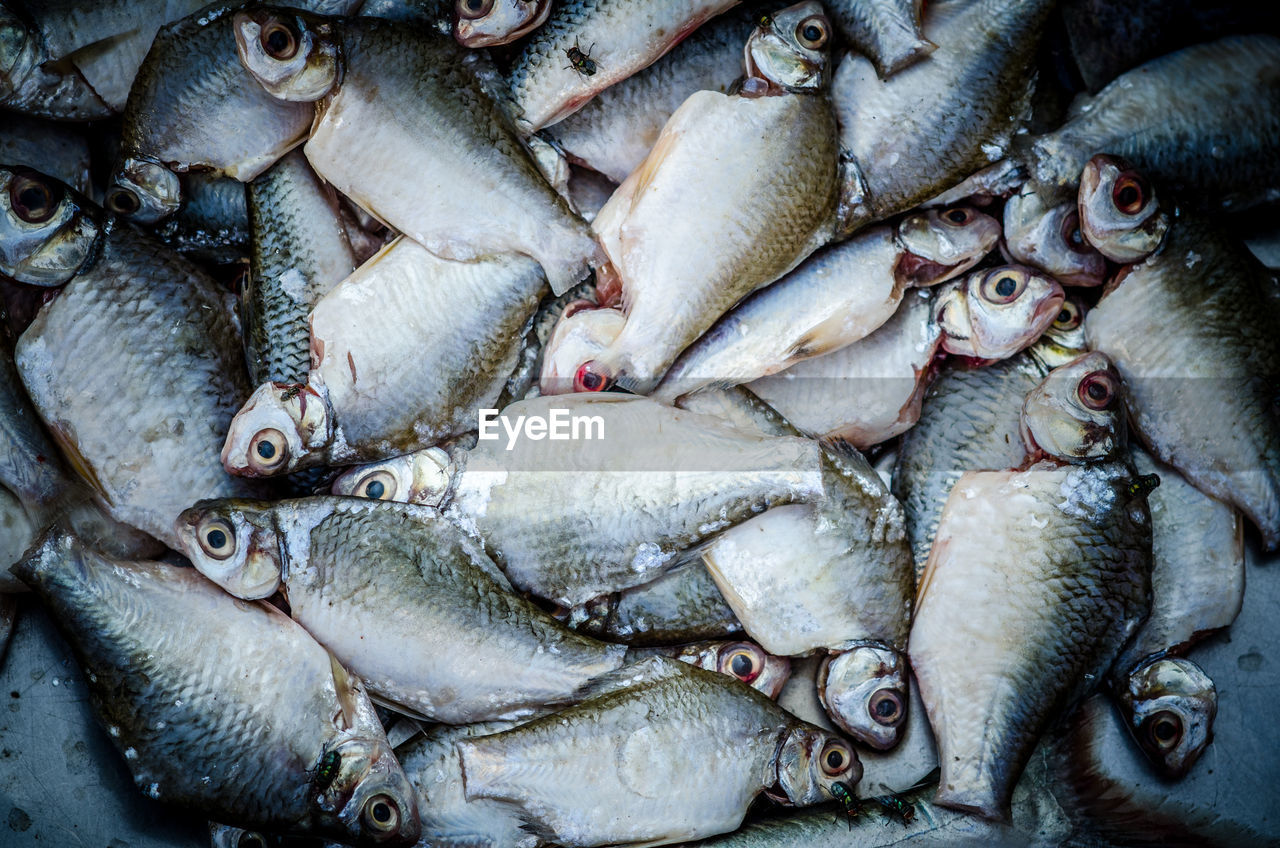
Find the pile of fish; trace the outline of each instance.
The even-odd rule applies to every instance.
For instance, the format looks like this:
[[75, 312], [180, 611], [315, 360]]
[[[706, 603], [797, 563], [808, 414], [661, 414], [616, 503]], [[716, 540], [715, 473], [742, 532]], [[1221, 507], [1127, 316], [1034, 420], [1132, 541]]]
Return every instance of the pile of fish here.
[[[1178, 781], [1211, 749], [1219, 697], [1191, 649], [1235, 620], [1244, 600], [1245, 544], [1280, 549], [1280, 289], [1273, 227], [1240, 241], [1241, 217], [1265, 221], [1280, 199], [1280, 43], [1244, 4], [1015, 0], [472, 0], [300, 0], [289, 7], [192, 0], [0, 0], [0, 608], [27, 591], [51, 616], [82, 666], [95, 713], [142, 793], [212, 822], [214, 845], [267, 845], [284, 836], [360, 846], [854, 845], [927, 834], [934, 844], [1051, 841], [1014, 809], [1045, 751], [1110, 700], [1154, 780]], [[1106, 803], [1067, 809], [1077, 841]]]

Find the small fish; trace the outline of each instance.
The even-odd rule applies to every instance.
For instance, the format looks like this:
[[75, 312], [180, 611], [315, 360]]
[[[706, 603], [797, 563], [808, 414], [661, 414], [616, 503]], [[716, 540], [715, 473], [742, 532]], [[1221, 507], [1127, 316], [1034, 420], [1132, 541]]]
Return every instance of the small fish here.
[[738, 680], [775, 701], [790, 675], [790, 660], [770, 654], [757, 644], [749, 641], [708, 641], [672, 646], [630, 648], [627, 654], [628, 663], [638, 662], [649, 656], [666, 656], [697, 667], [722, 674]]
[[1100, 286], [1107, 274], [1106, 260], [1086, 238], [1081, 225], [1081, 215], [1073, 199], [1067, 199], [1053, 205], [1047, 203], [1028, 185], [1008, 199], [1004, 208], [1002, 248], [1009, 259], [1039, 269], [1066, 286]]
[[[531, 602], [513, 593], [508, 582], [479, 548], [430, 508], [347, 498], [319, 497], [275, 502], [207, 501], [182, 513], [175, 530], [183, 550], [201, 572], [239, 598], [253, 599], [268, 597], [282, 585], [287, 592], [291, 615], [364, 679], [374, 696], [420, 717], [454, 723], [518, 717], [552, 704], [570, 702], [591, 679], [621, 666], [625, 650], [569, 631]], [[438, 649], [425, 652], [404, 649], [425, 641]]]
[[832, 797], [835, 782], [853, 788], [861, 777], [861, 766], [851, 745], [838, 736], [796, 719], [759, 693], [721, 676], [659, 656], [621, 670], [598, 684], [594, 696], [577, 705], [505, 732], [458, 741], [467, 799], [496, 799], [517, 805], [530, 830], [562, 846], [586, 846], [625, 843], [662, 844], [728, 832], [738, 827], [750, 803], [762, 793], [786, 805], [808, 806]]
[[1081, 177], [1078, 202], [1082, 235], [1086, 242], [1107, 258], [1118, 263], [1132, 263], [1144, 259], [1156, 250], [1164, 238], [1170, 226], [1170, 217], [1149, 181], [1128, 162], [1113, 156], [1098, 153], [1087, 162]]
[[1123, 389], [1120, 375], [1105, 354], [1092, 351], [1054, 369], [1026, 396], [1022, 409], [1021, 432], [1030, 457], [1037, 460], [1044, 455], [1070, 463], [1080, 463], [1119, 456], [1128, 440], [1122, 399]]
[[[162, 563], [115, 560], [97, 553], [66, 532], [55, 530], [45, 536], [13, 570], [50, 609], [86, 675], [93, 709], [142, 793], [245, 828], [328, 836], [362, 846], [411, 846], [421, 834], [412, 790], [394, 756], [362, 683], [344, 671], [324, 648], [274, 607], [235, 600], [192, 569]], [[330, 770], [323, 783], [316, 778], [324, 767]]]
[[923, 59], [937, 49], [937, 45], [925, 38], [921, 30], [921, 15], [924, 5], [923, 0], [833, 0], [825, 5], [829, 13], [844, 37], [854, 50], [870, 59], [881, 79], [887, 78], [908, 66]]

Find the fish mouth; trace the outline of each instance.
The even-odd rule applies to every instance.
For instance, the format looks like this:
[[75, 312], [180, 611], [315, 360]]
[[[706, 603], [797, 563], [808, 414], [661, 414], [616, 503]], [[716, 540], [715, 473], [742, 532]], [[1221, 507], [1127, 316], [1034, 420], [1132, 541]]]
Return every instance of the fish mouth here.
[[900, 285], [908, 287], [926, 287], [940, 281], [949, 276], [959, 267], [959, 263], [951, 264], [940, 263], [914, 253], [906, 252], [901, 257], [895, 269], [895, 281]]

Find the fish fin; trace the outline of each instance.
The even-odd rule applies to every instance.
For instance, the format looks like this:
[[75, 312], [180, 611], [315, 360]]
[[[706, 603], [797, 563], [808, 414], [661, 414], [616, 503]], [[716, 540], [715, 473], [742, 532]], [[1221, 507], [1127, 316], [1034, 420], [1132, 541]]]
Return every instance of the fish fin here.
[[398, 713], [408, 721], [432, 723], [432, 719], [419, 711], [403, 703], [394, 699], [368, 692], [369, 700], [375, 704]]
[[344, 725], [342, 729], [346, 730], [355, 726], [358, 712], [358, 707], [356, 703], [356, 686], [353, 679], [334, 655], [329, 653], [334, 686], [339, 704]]
[[645, 159], [636, 170], [636, 181], [631, 193], [630, 204], [632, 208], [639, 202], [657, 174], [664, 160], [675, 147], [682, 133], [675, 131], [664, 130], [659, 137]]
[[845, 439], [837, 437], [825, 437], [817, 441], [824, 455], [844, 476], [855, 478], [874, 477], [879, 480], [878, 475], [857, 447]]
[[78, 476], [109, 506], [115, 506], [92, 464], [83, 456], [76, 444], [73, 436], [67, 430], [68, 425], [60, 423], [51, 424], [48, 429], [67, 463]]
[[655, 388], [655, 380], [651, 379], [644, 379], [625, 373], [619, 373], [615, 378], [615, 385], [620, 388], [637, 395], [646, 396]]

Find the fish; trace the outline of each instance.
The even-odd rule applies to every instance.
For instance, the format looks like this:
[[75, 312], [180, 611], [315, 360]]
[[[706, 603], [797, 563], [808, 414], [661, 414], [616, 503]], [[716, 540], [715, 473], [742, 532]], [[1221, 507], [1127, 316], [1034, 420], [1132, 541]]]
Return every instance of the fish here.
[[1085, 165], [1078, 194], [1078, 205], [1082, 238], [1106, 258], [1120, 264], [1131, 264], [1147, 257], [1159, 247], [1170, 227], [1170, 217], [1162, 200], [1149, 181], [1126, 160], [1104, 154], [1099, 154], [1092, 157]]
[[1004, 207], [1002, 249], [1009, 260], [1028, 265], [1044, 272], [1066, 286], [1096, 287], [1104, 283], [1108, 270], [1106, 258], [1087, 241], [1082, 230], [1080, 213], [1074, 199], [1065, 199], [1055, 204], [1047, 204], [1031, 186], [1027, 185], [1018, 193], [1011, 196]]
[[666, 656], [705, 670], [719, 673], [740, 681], [773, 700], [777, 699], [790, 674], [791, 663], [787, 658], [771, 655], [754, 642], [739, 640], [735, 641], [707, 641], [668, 646], [630, 648], [627, 653], [627, 663], [638, 663], [651, 656]]
[[743, 75], [743, 46], [768, 7], [766, 3], [748, 1], [709, 20], [650, 66], [598, 92], [596, 96], [571, 115], [539, 131], [571, 160], [606, 176], [615, 183], [622, 183], [645, 159], [671, 115], [694, 92], [705, 90], [727, 94]]
[[305, 383], [310, 366], [311, 335], [308, 319], [312, 308], [326, 294], [355, 270], [354, 256], [339, 214], [336, 199], [308, 166], [302, 152], [294, 150], [247, 186], [249, 222], [253, 237], [249, 271], [239, 304], [250, 380], [255, 386], [266, 382]]
[[[783, 504], [820, 500], [833, 480], [814, 443], [797, 437], [768, 437], [733, 429], [712, 418], [675, 409], [645, 398], [607, 393], [529, 399], [509, 406], [485, 422], [483, 436], [471, 450], [430, 451], [416, 458], [412, 470], [379, 466], [349, 470], [334, 481], [334, 492], [369, 497], [411, 496], [414, 501], [438, 506], [445, 515], [482, 543], [516, 588], [571, 609], [598, 597], [647, 583], [696, 558], [695, 549], [714, 535], [768, 508]], [[529, 420], [543, 420], [569, 438], [522, 438]], [[399, 481], [414, 480], [408, 491]]]
[[552, 10], [552, 0], [456, 0], [453, 35], [461, 46], [472, 48], [499, 46], [513, 42], [525, 36], [545, 23]]
[[702, 560], [749, 636], [773, 655], [826, 654], [818, 675], [820, 700], [833, 722], [854, 739], [879, 751], [894, 747], [905, 722], [909, 688], [906, 655], [914, 581], [901, 508], [864, 457], [848, 447], [827, 448], [824, 459], [838, 468], [838, 480], [822, 503], [779, 506], [723, 532], [702, 550]]
[[[694, 93], [672, 116], [645, 162], [624, 182], [592, 223], [620, 281], [627, 323], [608, 350], [581, 367], [575, 381], [580, 390], [600, 391], [614, 382], [639, 394], [649, 394], [679, 354], [742, 297], [786, 274], [831, 237], [835, 198], [836, 152], [834, 114], [823, 90], [829, 24], [817, 4], [809, 1], [780, 12], [752, 34], [747, 49], [759, 51], [766, 72], [778, 75], [770, 85], [782, 86], [776, 96], [726, 95], [708, 91]], [[808, 27], [814, 28], [815, 41], [800, 40]]]
[[910, 639], [910, 660], [938, 745], [941, 776], [935, 802], [994, 820], [1008, 819], [1011, 795], [1039, 736], [1064, 709], [1090, 692], [1149, 612], [1152, 526], [1144, 495], [1157, 483], [1135, 476], [1123, 462], [1102, 461], [1080, 466], [1044, 461], [1022, 470], [966, 472], [956, 484], [944, 508], [917, 599]]
[[966, 272], [995, 246], [1001, 228], [994, 218], [964, 206], [942, 210], [929, 210], [912, 215], [893, 226], [874, 227], [812, 256], [784, 278], [740, 302], [678, 357], [653, 395], [666, 401], [710, 387], [727, 387], [784, 371], [797, 363], [835, 352], [871, 334], [892, 317], [908, 287], [934, 285]]
[[[8, 573], [9, 566], [21, 559], [26, 550], [39, 535], [40, 528], [32, 519], [17, 496], [0, 485], [0, 597], [14, 592], [26, 590], [25, 584]], [[7, 632], [0, 639], [0, 643], [7, 643]], [[0, 644], [0, 657], [3, 657], [4, 644]]]
[[[253, 179], [306, 137], [315, 111], [310, 104], [278, 100], [264, 91], [238, 59], [234, 29], [237, 4], [223, 2], [160, 28], [136, 76], [123, 117], [120, 148], [105, 199], [106, 208], [140, 224], [152, 224], [175, 213], [182, 203], [180, 174], [196, 167], [245, 182]], [[243, 132], [227, 133], [226, 126], [242, 127]]]
[[[334, 22], [290, 10], [259, 7], [234, 14], [236, 44], [244, 67], [259, 82], [259, 92], [272, 92], [284, 104], [303, 104], [316, 118], [303, 152], [319, 176], [368, 212], [442, 258], [467, 261], [509, 252], [534, 258], [542, 266], [556, 295], [579, 283], [603, 258], [585, 223], [550, 186], [503, 110], [506, 98], [495, 92], [476, 55], [420, 25], [363, 17]], [[274, 32], [288, 48], [277, 51], [264, 40]], [[399, 163], [394, 171], [384, 168], [387, 161]]]
[[[425, 719], [457, 724], [521, 716], [548, 705], [571, 702], [589, 681], [622, 665], [626, 649], [571, 632], [531, 602], [517, 595], [483, 551], [432, 509], [401, 504], [325, 496], [274, 502], [232, 501], [203, 502], [183, 512], [175, 525], [182, 549], [199, 571], [238, 598], [265, 598], [283, 586], [293, 618], [360, 676], [375, 697]], [[435, 646], [428, 653], [411, 648], [421, 643]]]
[[266, 382], [259, 386], [230, 423], [220, 457], [229, 474], [250, 477], [268, 477], [321, 465], [353, 465], [418, 450], [476, 428], [478, 411], [493, 406], [517, 363], [524, 330], [534, 313], [546, 283], [540, 266], [530, 258], [500, 254], [479, 261], [465, 262], [442, 259], [408, 238], [398, 238], [318, 300], [310, 314], [311, 368], [300, 383]]
[[556, 0], [548, 19], [518, 51], [506, 76], [519, 126], [526, 134], [553, 125], [579, 110], [597, 94], [647, 68], [706, 21], [737, 4], [738, 0], [659, 0], [640, 7], [614, 0]]
[[742, 633], [743, 628], [705, 568], [698, 562], [676, 568], [650, 582], [625, 590], [596, 598], [585, 604], [562, 611], [562, 620], [573, 629], [604, 640], [631, 645], [668, 645], [694, 640], [733, 637]]
[[869, 58], [850, 52], [838, 67], [830, 90], [841, 132], [840, 142], [842, 162], [839, 235], [846, 237], [867, 225], [911, 209], [1005, 156], [1015, 134], [1028, 118], [1034, 77], [1032, 71], [1042, 30], [1054, 4], [1051, 0], [998, 0], [994, 2], [931, 2], [923, 16], [924, 38], [940, 46], [921, 61], [883, 80]]
[[881, 79], [886, 79], [904, 68], [921, 60], [937, 49], [937, 45], [925, 38], [921, 30], [921, 15], [924, 4], [922, 0], [833, 0], [825, 5], [841, 34], [851, 48], [871, 61]]
[[1156, 458], [1176, 469], [1201, 491], [1237, 506], [1260, 530], [1267, 551], [1280, 547], [1280, 418], [1275, 407], [1280, 377], [1280, 340], [1275, 335], [1276, 304], [1266, 293], [1271, 275], [1250, 253], [1208, 221], [1189, 212], [1172, 221], [1156, 252], [1122, 271], [1084, 322], [1090, 348], [1105, 352], [1115, 364], [1126, 387], [1125, 399], [1132, 426]]
[[66, 462], [93, 490], [110, 516], [173, 546], [173, 519], [195, 499], [206, 497], [251, 497], [261, 492], [253, 483], [228, 476], [214, 454], [233, 415], [248, 392], [229, 295], [196, 266], [52, 180], [30, 171], [0, 170], [0, 206], [8, 219], [26, 222], [21, 239], [12, 231], [0, 233], [0, 255], [26, 254], [21, 263], [44, 262], [47, 279], [65, 284], [57, 298], [44, 306], [16, 344], [15, 365], [32, 404]]
[[73, 125], [28, 117], [17, 113], [5, 113], [3, 126], [0, 130], [0, 163], [25, 166], [45, 173], [69, 185], [81, 194], [90, 195], [92, 191], [90, 172], [90, 145], [85, 133]]
[[[1022, 163], [1032, 180], [1046, 190], [1075, 187], [1086, 162], [1096, 153], [1107, 153], [1130, 161], [1150, 179], [1191, 205], [1205, 211], [1246, 208], [1268, 198], [1277, 184], [1275, 139], [1280, 127], [1280, 37], [1260, 34], [1228, 37], [1189, 47], [1153, 60], [1119, 76], [1095, 96], [1080, 95], [1073, 104], [1066, 122], [1051, 132], [1029, 139], [1013, 158]], [[1150, 110], [1152, 102], [1162, 103], [1161, 110]]]
[[625, 843], [660, 844], [729, 832], [739, 826], [750, 803], [763, 792], [784, 805], [808, 806], [833, 797], [836, 784], [846, 791], [857, 783], [862, 770], [852, 746], [837, 735], [798, 720], [759, 693], [719, 675], [659, 656], [623, 669], [598, 684], [596, 695], [574, 706], [507, 731], [458, 741], [466, 799], [499, 799], [518, 806], [529, 830], [563, 846], [586, 846]]
[[328, 836], [364, 846], [414, 844], [420, 832], [412, 789], [394, 757], [362, 683], [348, 673], [303, 629], [273, 607], [235, 600], [192, 569], [158, 562], [115, 560], [93, 551], [75, 537], [55, 527], [12, 570], [39, 597], [70, 644], [86, 678], [94, 712], [143, 794], [241, 827]]
[[984, 359], [1003, 359], [1032, 344], [1061, 310], [1065, 295], [1059, 283], [1024, 266], [1008, 265], [972, 272], [967, 277], [932, 288], [908, 292], [892, 317], [875, 332], [839, 351], [794, 366], [781, 373], [750, 382], [745, 387], [808, 435], [844, 439], [862, 450], [909, 430], [919, 418], [922, 399], [939, 352]]
[[1152, 609], [1149, 618], [1114, 663], [1110, 683], [1132, 735], [1152, 763], [1167, 777], [1183, 777], [1210, 742], [1217, 703], [1216, 687], [1203, 669], [1185, 656], [1193, 644], [1233, 623], [1243, 606], [1245, 579], [1243, 522], [1237, 510], [1200, 492], [1171, 468], [1157, 462], [1135, 445], [1130, 452], [1139, 474], [1157, 474], [1162, 485], [1148, 497], [1153, 525]]

